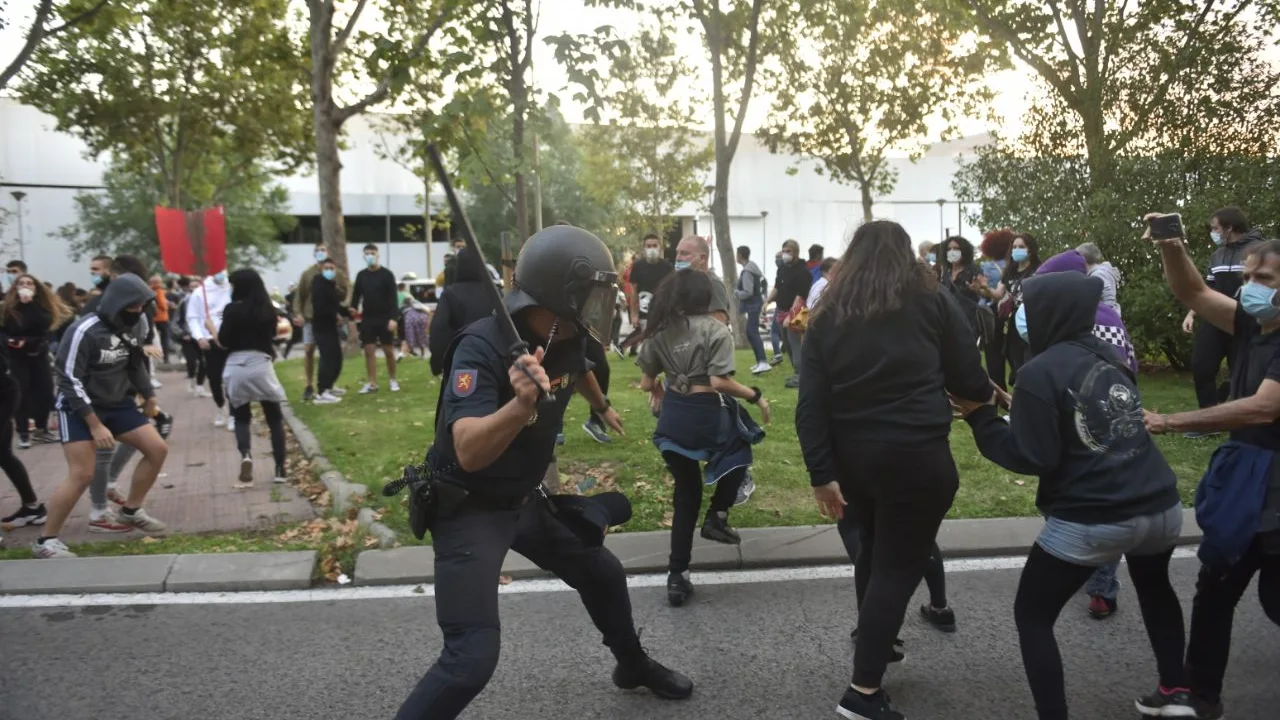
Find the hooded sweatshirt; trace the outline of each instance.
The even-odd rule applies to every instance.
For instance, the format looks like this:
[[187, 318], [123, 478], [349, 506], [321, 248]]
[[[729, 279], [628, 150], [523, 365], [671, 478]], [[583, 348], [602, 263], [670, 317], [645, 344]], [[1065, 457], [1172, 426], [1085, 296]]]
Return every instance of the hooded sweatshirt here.
[[1103, 283], [1102, 304], [1114, 310], [1118, 316], [1122, 313], [1118, 301], [1118, 287], [1122, 280], [1121, 273], [1109, 262], [1105, 261], [1088, 270], [1088, 275], [1100, 279]]
[[[1117, 309], [1112, 308], [1105, 304], [1105, 280], [1104, 282], [1103, 301], [1099, 304], [1095, 314], [1094, 336], [1113, 346], [1120, 354], [1121, 358], [1136, 375], [1139, 369], [1136, 353], [1130, 337]], [[1086, 274], [1087, 265], [1082, 255], [1073, 249], [1047, 259], [1036, 272], [1036, 275], [1066, 272]]]
[[1043, 515], [1081, 524], [1114, 523], [1167, 510], [1180, 502], [1174, 473], [1145, 429], [1141, 401], [1134, 378], [1115, 357], [1111, 347], [1091, 334], [1102, 289], [1102, 281], [1073, 273], [1055, 273], [1028, 279], [1023, 286], [1029, 345], [1035, 356], [1020, 369], [1008, 424], [998, 417], [995, 407], [985, 406], [967, 416], [979, 449], [986, 458], [1015, 473], [1040, 476], [1036, 503]]
[[[186, 307], [187, 321], [187, 329], [194, 341], [206, 340], [213, 341], [221, 326], [223, 314], [232, 297], [232, 285], [227, 281], [220, 285], [211, 277], [207, 277], [199, 288], [192, 293]], [[205, 323], [206, 317], [212, 317], [215, 331], [211, 334]]]
[[1260, 230], [1255, 228], [1247, 232], [1240, 241], [1220, 246], [1211, 254], [1206, 280], [1207, 284], [1216, 291], [1233, 298], [1243, 284], [1242, 274], [1244, 270], [1244, 262], [1253, 246], [1264, 240]]
[[440, 296], [430, 324], [429, 341], [431, 370], [436, 376], [444, 372], [443, 362], [447, 351], [455, 336], [470, 323], [490, 315], [495, 311], [491, 277], [477, 255], [465, 248], [456, 255], [454, 281]]
[[154, 301], [154, 293], [140, 277], [125, 273], [112, 281], [102, 296], [96, 312], [82, 317], [73, 324], [59, 347], [56, 361], [59, 395], [56, 408], [85, 417], [99, 409], [133, 406], [135, 393], [151, 399], [155, 393], [139, 341], [122, 319], [122, 312], [130, 306]]

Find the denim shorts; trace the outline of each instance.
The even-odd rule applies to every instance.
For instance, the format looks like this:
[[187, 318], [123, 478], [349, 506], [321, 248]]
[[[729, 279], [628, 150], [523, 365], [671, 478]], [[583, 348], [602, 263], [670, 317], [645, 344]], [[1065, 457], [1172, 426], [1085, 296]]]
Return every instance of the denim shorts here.
[[1087, 566], [1099, 566], [1118, 560], [1123, 554], [1150, 555], [1160, 553], [1172, 547], [1180, 536], [1182, 521], [1182, 506], [1177, 503], [1168, 510], [1115, 523], [1103, 524], [1083, 524], [1049, 517], [1036, 542], [1053, 557], [1075, 564]]
[[305, 322], [302, 329], [303, 342], [304, 346], [315, 345], [315, 340], [313, 327], [311, 322]]

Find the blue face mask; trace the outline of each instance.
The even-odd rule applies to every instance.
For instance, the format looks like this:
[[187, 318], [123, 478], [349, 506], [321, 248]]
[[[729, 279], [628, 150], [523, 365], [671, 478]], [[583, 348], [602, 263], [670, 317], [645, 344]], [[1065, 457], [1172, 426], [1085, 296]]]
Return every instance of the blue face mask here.
[[336, 276], [336, 270], [326, 269], [322, 271], [322, 275], [326, 280], [333, 281]]
[[1019, 335], [1024, 341], [1029, 342], [1029, 338], [1027, 324], [1026, 309], [1026, 305], [1024, 304], [1018, 307], [1014, 317], [1016, 330]]
[[929, 265], [935, 265], [937, 261], [937, 257], [936, 253], [927, 253], [927, 261]]
[[372, 254], [367, 254], [363, 256], [367, 267], [373, 267], [377, 262], [377, 256]]
[[92, 276], [91, 274], [92, 284], [96, 287], [102, 283], [103, 279], [101, 275], [94, 274]]
[[1244, 285], [1240, 294], [1240, 304], [1247, 313], [1262, 323], [1267, 323], [1280, 318], [1280, 308], [1274, 304], [1277, 289], [1251, 281]]
[[216, 284], [221, 285], [227, 283], [227, 274], [224, 270], [223, 272], [219, 272], [214, 276], [214, 280]]
[[1029, 254], [1028, 250], [1025, 248], [1015, 248], [1012, 250], [1011, 257], [1014, 263], [1021, 263], [1027, 261]]
[[314, 254], [315, 260], [319, 263], [324, 262], [327, 258], [327, 252], [323, 250], [317, 250]]
[[1223, 237], [1219, 231], [1211, 231], [1210, 236], [1213, 243], [1217, 246], [1223, 245]]
[[691, 261], [685, 261], [677, 260], [674, 264], [674, 268], [678, 271], [687, 269], [691, 267]]

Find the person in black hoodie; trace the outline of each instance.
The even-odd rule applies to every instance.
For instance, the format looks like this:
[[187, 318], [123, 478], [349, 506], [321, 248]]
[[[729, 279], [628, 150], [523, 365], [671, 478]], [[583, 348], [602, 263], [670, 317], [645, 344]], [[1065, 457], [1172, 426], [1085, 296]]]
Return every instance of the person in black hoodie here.
[[51, 331], [63, 325], [69, 317], [69, 312], [51, 291], [30, 274], [19, 274], [0, 305], [0, 332], [4, 337], [11, 372], [22, 392], [15, 420], [20, 447], [24, 449], [31, 447], [29, 432], [30, 421], [34, 421], [38, 442], [57, 442], [60, 438], [48, 430], [48, 420], [52, 408], [54, 389], [48, 342]]
[[343, 318], [350, 318], [350, 310], [343, 302], [344, 294], [337, 284], [337, 269], [333, 259], [326, 259], [322, 264], [321, 272], [315, 274], [312, 280], [311, 299], [313, 310], [312, 326], [317, 349], [320, 355], [316, 392], [313, 400], [318, 404], [331, 404], [340, 402], [341, 398], [332, 392], [343, 366], [342, 342], [338, 326]]
[[5, 343], [0, 343], [0, 465], [19, 495], [21, 504], [15, 512], [0, 519], [0, 523], [10, 527], [21, 527], [29, 524], [43, 525], [48, 515], [45, 506], [40, 503], [32, 485], [26, 467], [13, 451], [13, 419], [17, 413], [22, 393], [19, 384], [12, 376], [9, 365], [9, 352], [4, 349]]
[[455, 255], [453, 280], [442, 292], [431, 320], [429, 335], [430, 365], [433, 375], [439, 376], [444, 371], [443, 362], [449, 347], [457, 333], [471, 323], [493, 313], [493, 292], [487, 285], [493, 282], [487, 270], [477, 254], [464, 248]]
[[1016, 311], [1015, 324], [1034, 356], [1019, 372], [1008, 422], [999, 417], [995, 405], [955, 400], [972, 429], [977, 446], [985, 457], [1011, 472], [1039, 476], [1036, 504], [1047, 521], [1029, 554], [1013, 606], [1023, 661], [1040, 720], [1068, 719], [1062, 663], [1052, 628], [1062, 609], [1099, 567], [1125, 555], [1158, 667], [1159, 688], [1135, 703], [1143, 716], [1196, 718], [1183, 661], [1185, 634], [1181, 606], [1169, 580], [1168, 565], [1181, 530], [1182, 512], [1176, 476], [1145, 428], [1142, 405], [1134, 376], [1110, 345], [1092, 334], [1102, 290], [1101, 280], [1072, 273], [1053, 273], [1026, 279], [1022, 284], [1024, 304]]
[[255, 270], [246, 268], [231, 273], [229, 279], [232, 289], [232, 302], [225, 308], [217, 342], [229, 353], [224, 376], [228, 401], [235, 423], [235, 436], [241, 460], [237, 489], [247, 489], [253, 484], [253, 460], [251, 454], [251, 402], [259, 402], [270, 432], [275, 471], [274, 483], [287, 483], [285, 467], [286, 450], [281, 403], [287, 399], [273, 368], [278, 314], [261, 277]]
[[858, 531], [861, 547], [855, 560], [860, 630], [856, 642], [852, 683], [840, 702], [839, 712], [846, 718], [901, 720], [904, 716], [891, 708], [881, 682], [908, 604], [931, 562], [936, 535], [958, 489], [959, 479], [948, 439], [953, 417], [945, 391], [982, 403], [993, 397], [994, 387], [983, 368], [970, 324], [930, 267], [917, 261], [910, 237], [898, 223], [873, 221], [858, 227], [804, 334], [796, 429], [819, 508], [825, 516], [839, 518], [841, 533]]

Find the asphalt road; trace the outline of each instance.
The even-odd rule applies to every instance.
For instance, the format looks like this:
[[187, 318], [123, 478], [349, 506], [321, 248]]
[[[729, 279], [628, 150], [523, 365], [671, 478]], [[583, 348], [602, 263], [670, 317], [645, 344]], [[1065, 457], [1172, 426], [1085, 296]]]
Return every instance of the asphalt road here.
[[[0, 610], [0, 717], [4, 720], [87, 720], [99, 718], [253, 720], [287, 718], [328, 719], [389, 718], [441, 647], [430, 597], [407, 599], [237, 605], [168, 605]], [[504, 595], [504, 654], [494, 680], [463, 717], [472, 719], [597, 718], [614, 720], [830, 718], [851, 671], [852, 580], [825, 580], [702, 586], [690, 607], [668, 608], [662, 588], [633, 589], [632, 596], [644, 640], [657, 659], [689, 674], [698, 685], [693, 699], [677, 704], [615, 689], [609, 679], [613, 661], [572, 592]], [[902, 633], [907, 645], [907, 662], [892, 668], [885, 684], [910, 719], [1034, 718], [1010, 616], [1018, 570], [954, 572], [948, 577], [961, 628], [954, 636], [937, 633], [910, 615]], [[1073, 717], [1097, 720], [1137, 717], [1130, 700], [1155, 685], [1154, 665], [1132, 594], [1125, 590], [1119, 615], [1101, 623], [1086, 617], [1084, 597], [1067, 608], [1056, 629], [1066, 665]], [[1280, 696], [1280, 630], [1263, 616], [1252, 589], [1238, 612], [1226, 694], [1230, 720], [1276, 719]], [[1176, 582], [1188, 607], [1195, 562], [1175, 559]]]

